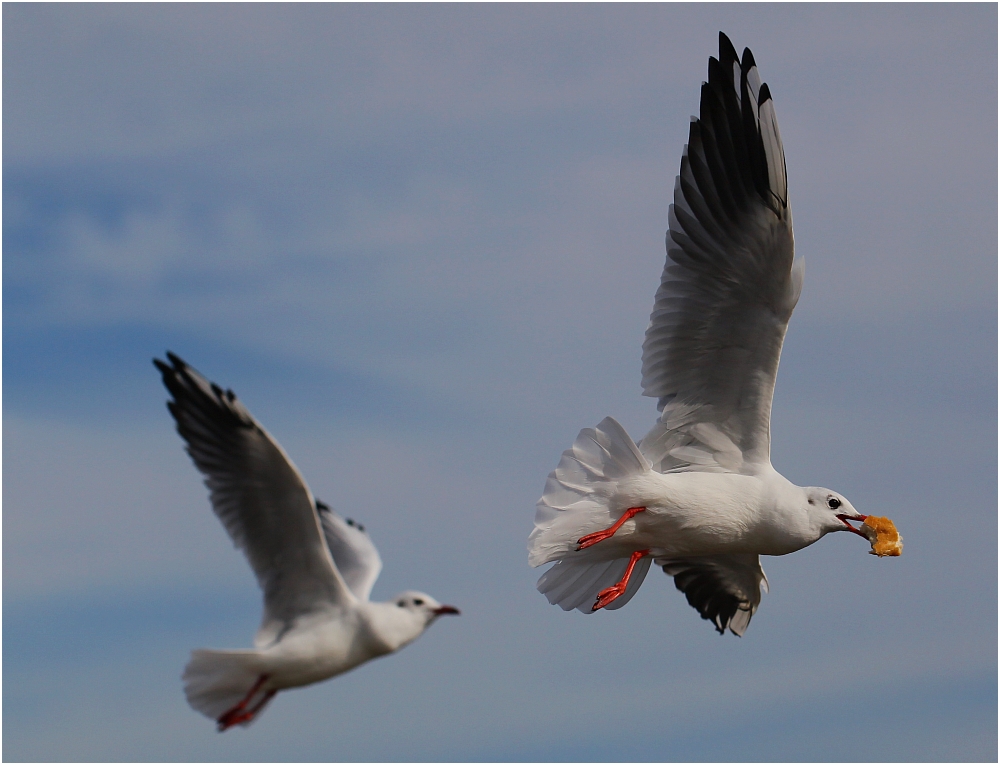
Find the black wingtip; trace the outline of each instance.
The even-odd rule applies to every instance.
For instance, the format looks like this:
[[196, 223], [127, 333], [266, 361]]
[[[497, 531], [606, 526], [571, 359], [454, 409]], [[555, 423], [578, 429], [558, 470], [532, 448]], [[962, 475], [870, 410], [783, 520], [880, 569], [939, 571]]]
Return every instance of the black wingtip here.
[[752, 67], [756, 66], [756, 62], [750, 49], [747, 47], [744, 49], [741, 67], [744, 71], [748, 71]]
[[726, 34], [721, 31], [719, 33], [719, 59], [724, 63], [738, 62], [739, 58], [735, 48], [731, 41]]
[[763, 106], [764, 103], [772, 98], [767, 83], [762, 83], [760, 88], [758, 100], [760, 106]]
[[167, 359], [173, 364], [175, 369], [179, 371], [186, 369], [188, 365], [179, 357], [173, 353], [168, 350], [166, 353]]
[[[708, 86], [723, 88], [728, 84], [726, 80], [731, 81], [732, 75], [731, 69], [727, 74], [724, 64], [714, 57], [710, 57], [708, 67]], [[704, 98], [705, 86], [703, 83], [702, 98]]]

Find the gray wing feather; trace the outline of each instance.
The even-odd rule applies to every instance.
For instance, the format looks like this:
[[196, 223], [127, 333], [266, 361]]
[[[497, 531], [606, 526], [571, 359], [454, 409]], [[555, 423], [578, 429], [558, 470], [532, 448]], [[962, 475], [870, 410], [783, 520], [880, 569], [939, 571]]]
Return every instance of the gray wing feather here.
[[740, 63], [728, 38], [720, 34], [720, 60], [710, 59], [708, 82], [702, 85], [700, 117], [692, 121], [670, 210], [666, 262], [643, 345], [642, 387], [645, 395], [659, 398], [660, 420], [640, 446], [644, 454], [657, 470], [711, 470], [752, 473], [769, 461], [769, 421], [774, 382], [786, 327], [801, 290], [801, 264], [793, 268], [794, 250], [783, 149], [769, 89], [760, 82], [751, 52], [746, 50]]
[[739, 637], [743, 635], [761, 600], [761, 585], [767, 586], [766, 577], [760, 565], [759, 556], [751, 554], [738, 554], [675, 559], [657, 558], [654, 562], [673, 578], [677, 589], [684, 593], [690, 605], [696, 609], [704, 619], [711, 621], [719, 633], [723, 635], [727, 628]]
[[344, 519], [324, 503], [317, 501], [316, 504], [327, 546], [332, 555], [337, 569], [350, 589], [358, 599], [364, 601], [368, 600], [372, 588], [382, 568], [382, 563], [378, 552], [363, 526], [350, 519]]
[[244, 552], [264, 594], [264, 618], [257, 642], [271, 642], [298, 617], [344, 604], [353, 598], [337, 571], [329, 553], [309, 489], [291, 460], [229, 389], [225, 391], [211, 383], [175, 355], [168, 353], [169, 365], [157, 359], [153, 360], [174, 400], [167, 404], [195, 465], [204, 475], [214, 510], [236, 546]]

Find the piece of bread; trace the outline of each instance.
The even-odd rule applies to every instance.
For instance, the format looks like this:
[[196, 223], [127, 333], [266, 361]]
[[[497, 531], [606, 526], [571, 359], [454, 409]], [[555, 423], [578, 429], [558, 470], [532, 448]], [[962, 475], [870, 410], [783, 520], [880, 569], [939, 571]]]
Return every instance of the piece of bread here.
[[902, 538], [891, 520], [885, 517], [868, 516], [859, 529], [870, 541], [872, 548], [869, 553], [880, 557], [901, 555], [902, 549]]

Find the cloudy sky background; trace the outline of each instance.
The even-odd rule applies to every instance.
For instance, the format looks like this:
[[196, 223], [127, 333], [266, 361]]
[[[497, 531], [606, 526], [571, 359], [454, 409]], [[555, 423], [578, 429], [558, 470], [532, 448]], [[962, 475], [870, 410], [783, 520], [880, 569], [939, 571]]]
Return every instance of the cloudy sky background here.
[[[366, 6], [3, 5], [3, 702], [4, 760], [746, 760], [997, 759], [997, 45], [996, 5]], [[638, 439], [654, 421], [656, 403], [639, 395], [639, 349], [661, 269], [672, 182], [720, 28], [752, 51], [773, 93], [785, 145], [798, 254], [806, 256], [806, 285], [787, 337], [774, 403], [772, 463], [792, 481], [840, 490], [862, 511], [895, 518], [907, 542], [903, 558], [876, 560], [858, 538], [840, 533], [790, 557], [764, 560], [772, 586], [744, 639], [717, 636], [657, 570], [625, 610], [588, 616], [552, 608], [535, 590], [524, 547], [545, 477], [580, 430], [612, 414]], [[259, 620], [259, 596], [248, 567], [210, 511], [205, 490], [174, 432], [151, 358], [169, 348], [239, 395], [299, 464], [317, 496], [367, 525], [386, 562], [374, 598], [417, 587], [463, 609], [400, 653], [318, 686], [282, 694], [254, 726], [222, 735], [184, 703], [179, 676], [191, 647], [247, 647]]]

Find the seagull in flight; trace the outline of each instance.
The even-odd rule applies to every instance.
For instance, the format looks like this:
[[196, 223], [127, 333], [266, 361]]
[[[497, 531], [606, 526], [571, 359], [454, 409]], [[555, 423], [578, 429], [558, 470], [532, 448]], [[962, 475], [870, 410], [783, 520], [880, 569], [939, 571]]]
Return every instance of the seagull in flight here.
[[172, 398], [167, 404], [192, 459], [205, 478], [214, 511], [237, 547], [243, 550], [263, 592], [264, 614], [252, 650], [195, 650], [183, 674], [185, 695], [191, 707], [216, 721], [220, 732], [236, 725], [249, 726], [278, 691], [312, 684], [345, 672], [365, 662], [396, 651], [416, 639], [441, 615], [457, 615], [459, 611], [421, 592], [406, 591], [387, 602], [370, 602], [369, 594], [383, 563], [363, 526], [340, 516], [313, 496], [297, 468], [284, 451], [232, 393], [210, 382], [174, 354], [167, 353], [168, 362], [153, 359]]
[[727, 36], [721, 33], [719, 58], [709, 58], [708, 82], [701, 85], [700, 117], [692, 119], [670, 208], [666, 262], [644, 340], [642, 358], [642, 393], [658, 399], [660, 416], [650, 432], [636, 445], [620, 424], [609, 416], [594, 428], [584, 429], [548, 478], [527, 545], [532, 567], [554, 562], [536, 585], [552, 604], [586, 613], [623, 607], [638, 590], [652, 562], [664, 569], [694, 608], [720, 632], [743, 635], [767, 585], [759, 556], [788, 554], [812, 544], [829, 532], [848, 531], [869, 538], [850, 521], [866, 521], [843, 495], [825, 488], [796, 486], [775, 471], [770, 462], [770, 416], [775, 378], [787, 324], [800, 295], [804, 272], [802, 259], [795, 259], [784, 154], [770, 89], [761, 81], [750, 49], [740, 58]]

